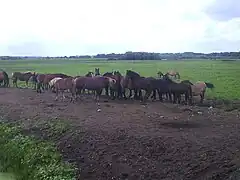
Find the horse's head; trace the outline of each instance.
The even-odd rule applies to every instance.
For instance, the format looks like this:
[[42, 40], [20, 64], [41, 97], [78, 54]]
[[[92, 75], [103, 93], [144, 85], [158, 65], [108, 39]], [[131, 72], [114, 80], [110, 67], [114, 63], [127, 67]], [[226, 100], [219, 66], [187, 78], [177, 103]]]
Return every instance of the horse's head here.
[[167, 75], [169, 74], [165, 74], [164, 76], [163, 74], [162, 80], [166, 81], [170, 83], [173, 83], [172, 79]]
[[99, 68], [95, 68], [95, 76], [100, 75], [100, 71]]
[[93, 72], [89, 71], [86, 75], [86, 77], [93, 77]]
[[159, 78], [163, 77], [165, 75], [160, 71], [158, 71], [157, 74]]

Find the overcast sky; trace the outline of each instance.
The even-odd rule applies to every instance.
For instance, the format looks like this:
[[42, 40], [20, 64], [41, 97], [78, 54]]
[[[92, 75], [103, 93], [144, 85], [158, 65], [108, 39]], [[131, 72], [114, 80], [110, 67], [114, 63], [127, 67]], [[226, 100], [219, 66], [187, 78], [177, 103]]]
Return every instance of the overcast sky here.
[[90, 54], [132, 51], [173, 52], [181, 52], [188, 51], [201, 52], [224, 51], [240, 51], [240, 0], [124, 0], [0, 0], [0, 21], [1, 25], [0, 30], [0, 55], [31, 55], [52, 56]]

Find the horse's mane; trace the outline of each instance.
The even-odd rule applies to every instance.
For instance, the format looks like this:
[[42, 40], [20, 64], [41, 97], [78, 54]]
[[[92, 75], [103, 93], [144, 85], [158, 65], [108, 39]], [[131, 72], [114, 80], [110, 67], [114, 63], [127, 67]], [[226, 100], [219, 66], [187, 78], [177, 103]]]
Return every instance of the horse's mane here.
[[107, 72], [105, 73], [101, 76], [112, 75], [114, 74], [111, 72]]
[[141, 77], [138, 73], [131, 70], [127, 70], [126, 75], [127, 75], [131, 77]]

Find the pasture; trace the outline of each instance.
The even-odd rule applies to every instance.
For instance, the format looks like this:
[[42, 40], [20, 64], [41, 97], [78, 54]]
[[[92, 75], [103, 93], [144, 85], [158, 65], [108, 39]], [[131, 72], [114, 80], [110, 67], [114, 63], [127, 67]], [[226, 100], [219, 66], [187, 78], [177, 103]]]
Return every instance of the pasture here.
[[169, 70], [173, 69], [179, 72], [182, 80], [187, 79], [193, 81], [204, 81], [213, 83], [216, 87], [213, 92], [209, 91], [207, 93], [207, 97], [212, 98], [228, 99], [231, 100], [240, 98], [240, 79], [238, 78], [239, 74], [240, 65], [240, 61], [210, 61], [206, 60], [190, 61], [189, 60], [183, 61], [110, 61], [93, 59], [83, 60], [54, 59], [54, 60], [45, 59], [41, 60], [22, 60], [0, 61], [0, 67], [6, 71], [10, 74], [15, 71], [34, 71], [42, 73], [65, 73], [71, 75], [76, 75], [85, 74], [89, 71], [94, 71], [95, 66], [100, 68], [100, 73], [102, 73], [114, 70], [119, 70], [123, 74], [125, 74], [126, 70], [129, 69], [135, 70], [144, 76], [157, 76], [157, 71], [167, 72]]
[[[72, 163], [76, 168], [76, 179], [131, 179], [182, 179], [186, 180], [199, 179], [231, 179], [239, 169], [240, 125], [240, 114], [238, 109], [228, 111], [224, 109], [206, 106], [189, 106], [169, 103], [151, 102], [142, 103], [132, 100], [117, 100], [102, 99], [98, 104], [87, 94], [83, 96], [82, 100], [75, 103], [58, 101], [54, 101], [54, 93], [46, 92], [41, 94], [29, 88], [0, 88], [0, 122], [8, 123], [20, 126], [24, 135], [33, 135], [38, 139], [54, 142], [58, 150], [63, 156], [64, 161]], [[34, 71], [42, 73], [65, 73], [71, 75], [82, 75], [99, 67], [101, 73], [114, 70], [120, 70], [123, 75], [127, 69], [132, 69], [144, 76], [157, 76], [157, 71], [165, 72], [171, 69], [177, 70], [180, 74], [182, 79], [188, 79], [192, 81], [200, 80], [213, 83], [217, 88], [213, 91], [207, 90], [207, 97], [233, 100], [240, 99], [240, 82], [238, 78], [240, 66], [240, 62], [206, 61], [127, 61], [86, 60], [72, 60], [60, 59], [58, 60], [36, 60], [0, 61], [0, 67], [10, 74], [15, 71]]]

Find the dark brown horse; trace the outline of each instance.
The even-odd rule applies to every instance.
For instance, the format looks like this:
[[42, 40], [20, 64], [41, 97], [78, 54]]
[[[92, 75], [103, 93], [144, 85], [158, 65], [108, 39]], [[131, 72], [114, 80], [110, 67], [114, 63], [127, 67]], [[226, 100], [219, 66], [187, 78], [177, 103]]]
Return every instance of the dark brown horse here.
[[[121, 85], [122, 97], [125, 99], [127, 99], [131, 97], [132, 97], [132, 91], [134, 91], [133, 84], [132, 80], [130, 78], [126, 78], [126, 76], [122, 76], [121, 78], [120, 85]], [[126, 95], [126, 89], [130, 90], [128, 91], [130, 92], [128, 97]]]
[[54, 86], [56, 93], [55, 101], [56, 100], [58, 100], [58, 96], [60, 92], [62, 95], [62, 102], [65, 98], [64, 91], [70, 91], [71, 95], [72, 95], [71, 100], [72, 102], [74, 99], [74, 92], [73, 88], [74, 84], [74, 78], [71, 77], [59, 79], [55, 82]]
[[[127, 70], [126, 73], [126, 79], [128, 79], [132, 80], [132, 84], [134, 89], [135, 97], [135, 99], [138, 99], [138, 93], [139, 91], [139, 96], [143, 102], [144, 101], [147, 100], [149, 96], [150, 96], [153, 89], [152, 88], [152, 80], [154, 80], [154, 78], [150, 77], [142, 77], [137, 73], [133, 71], [129, 70]], [[143, 98], [142, 95], [141, 90], [145, 90], [146, 93], [145, 94]]]
[[112, 87], [116, 84], [116, 80], [109, 77], [100, 76], [96, 76], [94, 77], [80, 77], [75, 79], [74, 82], [74, 88], [73, 88], [75, 92], [75, 99], [76, 97], [76, 91], [81, 92], [81, 90], [85, 89], [89, 90], [93, 90], [97, 92], [96, 93], [95, 99], [98, 100], [100, 99], [100, 95], [101, 95], [103, 89], [109, 86]]
[[120, 72], [119, 71], [115, 71], [111, 73], [111, 72], [104, 73], [103, 76], [108, 77], [109, 77], [116, 80], [116, 84], [114, 86], [110, 87], [106, 87], [105, 90], [107, 96], [109, 96], [109, 89], [110, 91], [110, 95], [112, 99], [115, 99], [117, 96], [119, 99], [123, 96], [122, 95], [121, 80], [122, 76]]
[[35, 75], [35, 72], [31, 73], [33, 72], [13, 72], [12, 74], [13, 86], [16, 85], [14, 86], [18, 87], [17, 83], [18, 79], [20, 81], [25, 81], [26, 83], [27, 88], [28, 86], [28, 82], [30, 78], [30, 77]]
[[10, 83], [9, 85], [9, 79], [8, 75], [5, 71], [1, 70], [3, 71], [0, 71], [0, 83], [3, 83], [3, 87], [9, 87]]

